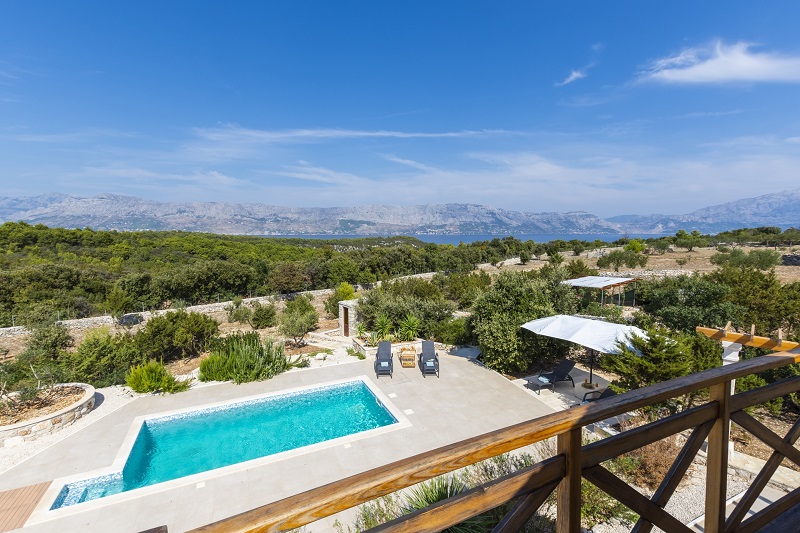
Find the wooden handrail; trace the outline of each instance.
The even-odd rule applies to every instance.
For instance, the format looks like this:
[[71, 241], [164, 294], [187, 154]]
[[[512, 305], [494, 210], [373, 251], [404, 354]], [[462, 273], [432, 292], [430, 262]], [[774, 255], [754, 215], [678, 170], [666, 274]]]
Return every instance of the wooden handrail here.
[[[758, 357], [665, 382], [521, 423], [455, 443], [408, 458], [271, 503], [193, 530], [198, 532], [237, 531], [279, 531], [293, 529], [426, 480], [501, 454], [631, 411], [662, 402], [701, 389], [720, 385], [745, 376], [794, 363], [800, 362], [800, 353], [783, 352]], [[434, 507], [394, 521], [387, 531], [437, 531], [435, 527], [422, 529], [404, 527], [401, 523], [423, 513], [430, 521], [435, 515], [443, 519], [433, 521], [444, 527], [456, 523], [451, 520], [463, 515], [454, 510], [436, 511], [457, 504], [459, 500], [475, 496], [462, 495]], [[681, 414], [666, 426], [678, 432], [689, 422], [700, 424], [714, 417], [720, 405], [713, 401], [704, 406]], [[731, 411], [742, 409], [751, 401], [758, 404], [770, 395], [756, 390], [730, 398]], [[513, 475], [494, 494], [520, 496], [525, 484]], [[797, 391], [800, 387], [800, 378], [793, 378], [771, 386], [774, 392]], [[592, 458], [594, 453], [590, 447], [585, 453]], [[465, 506], [475, 511], [474, 503]], [[563, 474], [564, 463], [558, 469]]]

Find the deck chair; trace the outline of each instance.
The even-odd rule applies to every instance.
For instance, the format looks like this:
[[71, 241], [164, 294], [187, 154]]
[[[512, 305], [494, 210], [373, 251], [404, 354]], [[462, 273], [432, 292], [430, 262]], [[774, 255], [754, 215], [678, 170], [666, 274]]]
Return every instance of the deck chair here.
[[380, 376], [382, 374], [392, 377], [393, 369], [393, 361], [391, 351], [391, 343], [387, 341], [382, 341], [378, 343], [378, 348], [374, 365], [376, 376]]
[[[616, 393], [610, 388], [608, 387], [602, 391], [592, 391], [585, 393], [583, 399], [582, 403], [587, 403], [592, 402], [614, 396]], [[592, 397], [589, 396], [592, 395]]]
[[575, 367], [575, 362], [567, 359], [562, 359], [552, 372], [546, 373], [540, 372], [539, 377], [545, 378], [555, 385], [555, 383], [562, 381], [570, 381], [574, 388], [575, 384], [573, 379], [569, 373]]
[[430, 373], [439, 377], [439, 361], [433, 341], [422, 341], [422, 350], [420, 356], [420, 365], [423, 376]]

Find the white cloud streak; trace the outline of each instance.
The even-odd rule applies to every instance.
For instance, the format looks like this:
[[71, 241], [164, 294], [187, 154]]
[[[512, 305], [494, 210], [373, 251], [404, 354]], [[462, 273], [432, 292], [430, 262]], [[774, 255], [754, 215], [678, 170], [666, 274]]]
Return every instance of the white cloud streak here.
[[219, 142], [237, 142], [262, 144], [310, 142], [320, 140], [353, 139], [362, 138], [395, 138], [404, 139], [427, 138], [455, 138], [472, 137], [510, 133], [503, 130], [465, 130], [450, 132], [407, 132], [387, 130], [366, 130], [334, 129], [310, 129], [268, 130], [250, 129], [229, 125], [224, 127], [214, 128], [199, 128], [194, 131], [198, 137], [205, 140]]
[[639, 81], [651, 81], [670, 84], [716, 84], [739, 83], [800, 83], [800, 56], [784, 56], [773, 53], [753, 51], [754, 43], [740, 42], [730, 45], [718, 41], [711, 46], [703, 47], [687, 48], [675, 55], [655, 60], [640, 73]]
[[572, 70], [568, 76], [564, 80], [560, 82], [556, 82], [555, 85], [557, 87], [561, 87], [567, 85], [583, 78], [587, 77], [586, 72], [581, 70]]

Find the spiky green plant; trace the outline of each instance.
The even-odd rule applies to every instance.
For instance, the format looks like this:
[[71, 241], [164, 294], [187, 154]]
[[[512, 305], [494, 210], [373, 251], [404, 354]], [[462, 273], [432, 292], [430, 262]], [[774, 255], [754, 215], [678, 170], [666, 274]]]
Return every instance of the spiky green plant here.
[[367, 331], [365, 324], [362, 322], [358, 322], [355, 326], [355, 330], [357, 337], [358, 338], [362, 339], [366, 339]]
[[276, 344], [271, 340], [262, 343], [258, 334], [254, 332], [234, 334], [219, 340], [212, 349], [211, 355], [201, 362], [199, 380], [204, 381], [225, 381], [232, 380], [237, 384], [254, 381], [269, 379], [299, 364], [300, 358], [294, 361], [285, 355], [282, 345]]
[[153, 360], [145, 364], [132, 367], [129, 371], [126, 377], [126, 384], [136, 392], [145, 393], [160, 391], [163, 393], [172, 393], [181, 392], [187, 390], [190, 385], [190, 381], [180, 381], [170, 374], [162, 363]]
[[397, 335], [399, 338], [405, 341], [413, 341], [418, 335], [421, 327], [421, 323], [419, 319], [413, 315], [409, 313], [405, 317], [401, 323]]
[[381, 315], [376, 319], [375, 326], [375, 330], [380, 339], [386, 339], [390, 334], [392, 330], [392, 323], [387, 315]]
[[[422, 483], [411, 489], [404, 502], [403, 511], [407, 513], [430, 506], [438, 502], [457, 495], [468, 490], [468, 486], [461, 478], [451, 475], [444, 475]], [[445, 530], [448, 533], [482, 533], [491, 530], [495, 524], [491, 517], [486, 515], [478, 515]]]

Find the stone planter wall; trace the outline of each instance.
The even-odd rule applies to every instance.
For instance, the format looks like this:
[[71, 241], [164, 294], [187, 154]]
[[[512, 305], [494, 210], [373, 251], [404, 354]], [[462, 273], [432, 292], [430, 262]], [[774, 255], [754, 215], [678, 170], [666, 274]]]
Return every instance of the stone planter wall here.
[[[364, 355], [368, 358], [377, 356], [377, 346], [373, 347], [368, 347], [357, 338], [353, 338], [353, 348]], [[421, 348], [422, 340], [420, 339], [414, 340], [416, 341], [392, 343], [392, 353], [395, 354], [402, 348], [409, 346], [413, 346], [418, 354], [421, 352]]]
[[65, 383], [58, 386], [77, 386], [83, 388], [85, 392], [82, 398], [75, 403], [59, 411], [37, 418], [6, 426], [0, 426], [0, 447], [13, 447], [34, 440], [41, 435], [54, 432], [72, 423], [93, 409], [95, 405], [95, 389], [91, 385], [80, 383]]

